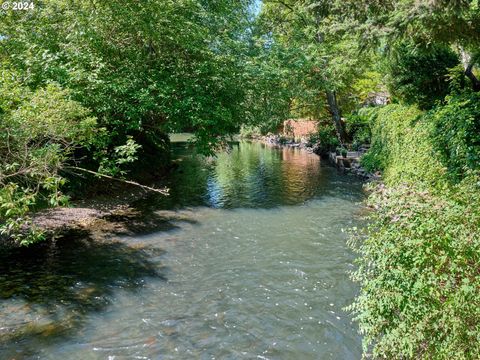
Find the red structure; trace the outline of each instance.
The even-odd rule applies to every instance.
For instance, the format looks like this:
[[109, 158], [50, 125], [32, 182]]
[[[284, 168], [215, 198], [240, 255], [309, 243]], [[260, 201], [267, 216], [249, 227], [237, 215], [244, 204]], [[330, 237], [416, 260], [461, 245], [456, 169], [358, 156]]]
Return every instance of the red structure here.
[[284, 121], [283, 126], [283, 135], [289, 137], [296, 139], [304, 138], [308, 137], [311, 133], [316, 133], [317, 131], [318, 122], [314, 120], [304, 119], [290, 119]]

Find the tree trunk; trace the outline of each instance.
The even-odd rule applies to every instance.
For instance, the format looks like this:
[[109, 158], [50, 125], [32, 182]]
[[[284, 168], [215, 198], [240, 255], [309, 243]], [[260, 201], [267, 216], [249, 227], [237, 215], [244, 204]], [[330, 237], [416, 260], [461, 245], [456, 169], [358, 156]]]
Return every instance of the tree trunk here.
[[480, 80], [478, 79], [477, 78], [473, 72], [473, 68], [475, 64], [475, 59], [472, 59], [472, 56], [468, 53], [462, 48], [460, 48], [462, 64], [464, 68], [465, 72], [464, 72], [467, 77], [471, 80], [473, 90], [476, 92], [480, 91]]
[[472, 83], [472, 87], [475, 92], [479, 92], [480, 90], [480, 81], [477, 79], [472, 70], [473, 70], [474, 63], [470, 63], [465, 69], [465, 75], [470, 79]]
[[[346, 143], [346, 134], [341, 118], [341, 111], [338, 105], [336, 94], [336, 92], [331, 90], [325, 90], [330, 112], [334, 123], [338, 139], [342, 145]], [[319, 45], [323, 44], [324, 40], [324, 35], [318, 30], [316, 33], [316, 41]], [[321, 18], [319, 14], [315, 14], [315, 20], [317, 28], [320, 29]], [[327, 84], [329, 83], [324, 75], [323, 81]], [[324, 67], [327, 68], [328, 66], [328, 61], [325, 61]]]
[[339, 141], [343, 144], [346, 142], [346, 134], [341, 118], [341, 112], [337, 102], [336, 93], [333, 91], [327, 90], [326, 92], [327, 100], [332, 117], [335, 127]]

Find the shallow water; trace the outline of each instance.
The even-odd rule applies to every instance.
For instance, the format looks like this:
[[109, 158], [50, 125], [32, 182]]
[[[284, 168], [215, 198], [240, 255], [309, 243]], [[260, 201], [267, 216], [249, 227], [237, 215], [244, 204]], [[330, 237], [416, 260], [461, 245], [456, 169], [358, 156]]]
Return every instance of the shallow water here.
[[323, 165], [317, 156], [296, 149], [272, 149], [261, 144], [244, 142], [214, 159], [200, 159], [178, 144], [178, 168], [170, 178], [171, 196], [167, 199], [155, 196], [138, 202], [137, 206], [150, 222], [159, 226], [114, 236], [113, 242], [99, 243], [91, 240], [88, 232], [50, 246], [41, 246], [31, 250], [0, 255], [0, 359], [336, 359], [359, 359], [361, 355], [360, 338], [350, 316], [341, 309], [352, 301], [357, 289], [347, 277], [354, 257], [346, 245], [346, 236], [342, 230], [356, 223], [363, 194], [359, 182]]

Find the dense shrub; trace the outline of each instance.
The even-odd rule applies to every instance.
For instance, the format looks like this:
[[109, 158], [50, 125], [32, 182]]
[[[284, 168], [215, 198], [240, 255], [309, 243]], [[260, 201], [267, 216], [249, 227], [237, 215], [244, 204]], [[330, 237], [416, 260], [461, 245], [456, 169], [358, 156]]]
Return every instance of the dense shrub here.
[[388, 82], [389, 91], [397, 99], [406, 104], [416, 104], [423, 109], [429, 109], [438, 101], [443, 99], [448, 93], [449, 89], [448, 78], [449, 69], [455, 67], [459, 62], [458, 56], [447, 46], [439, 45], [421, 46], [404, 42], [394, 48], [387, 64]]
[[371, 111], [367, 111], [374, 108], [366, 108], [365, 111], [360, 112], [346, 117], [345, 125], [345, 129], [348, 137], [351, 141], [354, 147], [357, 147], [362, 144], [366, 144], [370, 143], [371, 139], [371, 131], [369, 121]]
[[433, 134], [433, 142], [441, 160], [448, 169], [450, 175], [454, 178], [458, 179], [469, 169], [480, 169], [480, 93], [466, 93], [446, 98], [447, 102], [445, 106], [439, 106], [429, 113], [427, 120], [433, 124], [434, 129]]
[[315, 147], [315, 152], [321, 155], [325, 155], [329, 152], [335, 150], [340, 144], [333, 125], [334, 124], [323, 124], [319, 127], [319, 131], [316, 133], [311, 135], [308, 140], [308, 145]]
[[390, 105], [373, 112], [370, 121], [370, 125], [372, 133], [372, 146], [370, 152], [366, 154], [362, 160], [362, 165], [370, 171], [379, 170], [384, 170], [387, 175], [392, 174], [391, 179], [403, 180], [407, 177], [425, 180], [437, 180], [439, 175], [446, 174], [453, 180], [459, 180], [466, 171], [480, 169], [480, 95], [476, 93], [466, 93], [461, 95], [449, 96], [445, 105], [440, 105], [425, 114], [414, 107], [396, 105]]
[[[361, 292], [352, 308], [364, 337], [365, 353], [377, 358], [400, 359], [474, 359], [480, 352], [480, 249], [480, 175], [469, 169], [469, 156], [460, 149], [471, 149], [473, 134], [467, 135], [464, 129], [474, 129], [468, 120], [475, 118], [477, 109], [473, 103], [452, 98], [445, 107], [439, 107], [426, 114], [415, 108], [398, 105], [389, 105], [377, 111], [372, 119], [372, 149], [362, 161], [373, 168], [383, 170], [384, 185], [372, 185], [368, 203], [374, 209], [369, 216], [369, 227], [359, 232], [351, 244], [361, 255], [358, 261], [359, 267], [353, 278], [361, 283]], [[445, 164], [464, 170], [461, 177], [452, 182]], [[443, 144], [456, 144], [457, 153], [448, 147], [442, 151]]]
[[380, 170], [384, 172], [384, 178], [392, 184], [412, 180], [433, 185], [445, 172], [437, 156], [431, 140], [432, 125], [422, 119], [423, 112], [414, 107], [392, 104], [378, 110], [371, 118], [372, 139], [371, 150], [362, 158], [362, 165], [371, 171]]
[[402, 359], [424, 358], [429, 359], [475, 359], [480, 352], [480, 280], [479, 272], [480, 258], [480, 180], [478, 176], [472, 175], [443, 195], [427, 191], [419, 191], [407, 185], [392, 188], [378, 187], [369, 199], [369, 204], [377, 209], [371, 215], [366, 240], [358, 242], [355, 247], [361, 255], [354, 279], [362, 283], [361, 293], [352, 307], [364, 338], [365, 350], [369, 348], [375, 358]]
[[12, 73], [2, 72], [3, 83], [0, 87], [0, 236], [12, 238], [23, 245], [42, 238], [40, 233], [33, 230], [26, 232], [25, 226], [28, 222], [28, 211], [41, 206], [56, 206], [66, 201], [60, 190], [65, 181], [59, 172], [77, 146], [87, 146], [95, 134], [96, 128], [96, 120], [84, 107], [69, 98], [69, 92], [54, 84], [48, 85], [33, 92], [16, 82]]

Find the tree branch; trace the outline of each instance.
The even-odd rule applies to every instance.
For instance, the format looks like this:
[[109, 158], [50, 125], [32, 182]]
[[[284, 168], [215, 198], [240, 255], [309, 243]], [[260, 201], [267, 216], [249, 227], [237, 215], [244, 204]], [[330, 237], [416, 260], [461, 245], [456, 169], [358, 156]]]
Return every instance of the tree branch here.
[[151, 191], [159, 193], [165, 196], [169, 196], [169, 189], [167, 188], [159, 189], [147, 186], [133, 181], [125, 180], [117, 178], [107, 175], [90, 170], [78, 167], [72, 166], [68, 166], [65, 168], [68, 168], [85, 172], [98, 176], [112, 180], [122, 182], [131, 185], [139, 187], [149, 191]]
[[296, 11], [294, 7], [288, 4], [281, 0], [271, 0], [268, 2], [279, 4], [288, 9], [292, 13], [298, 17], [303, 23], [306, 27], [307, 26], [309, 25], [307, 20], [300, 14]]

